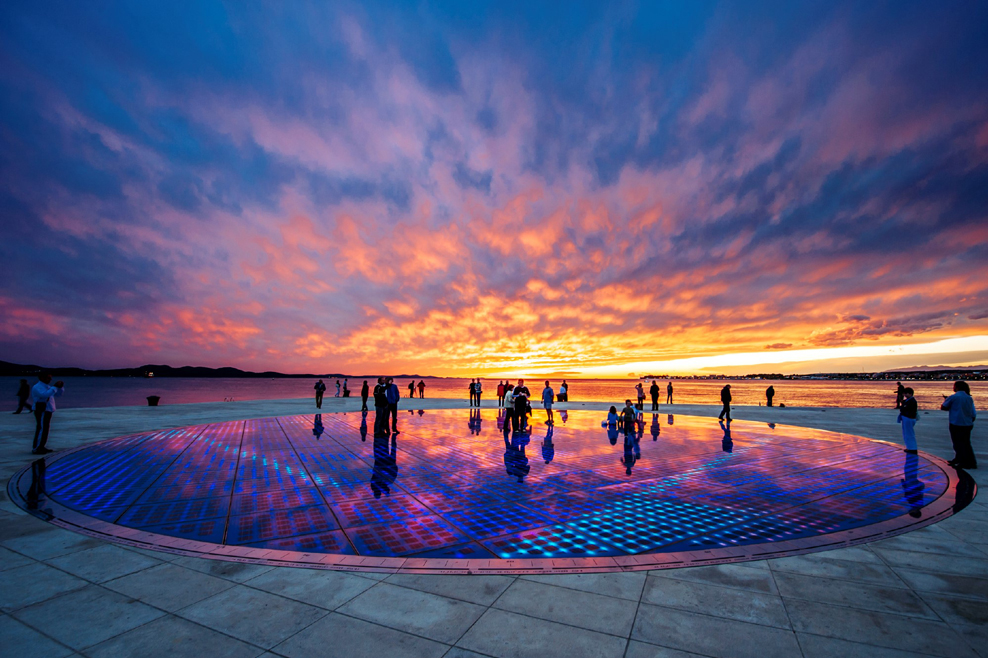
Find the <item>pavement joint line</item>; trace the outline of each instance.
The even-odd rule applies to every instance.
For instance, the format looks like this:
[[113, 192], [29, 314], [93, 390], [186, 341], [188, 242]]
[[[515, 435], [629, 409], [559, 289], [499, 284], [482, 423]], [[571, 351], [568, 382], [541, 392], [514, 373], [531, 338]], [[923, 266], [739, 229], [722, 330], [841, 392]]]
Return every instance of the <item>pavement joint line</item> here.
[[39, 629], [32, 625], [18, 618], [7, 612], [0, 612], [0, 616], [4, 616], [8, 617], [16, 623], [21, 624], [30, 629], [38, 633], [47, 639], [65, 648], [74, 653], [79, 653], [78, 651], [49, 635], [41, 629]]

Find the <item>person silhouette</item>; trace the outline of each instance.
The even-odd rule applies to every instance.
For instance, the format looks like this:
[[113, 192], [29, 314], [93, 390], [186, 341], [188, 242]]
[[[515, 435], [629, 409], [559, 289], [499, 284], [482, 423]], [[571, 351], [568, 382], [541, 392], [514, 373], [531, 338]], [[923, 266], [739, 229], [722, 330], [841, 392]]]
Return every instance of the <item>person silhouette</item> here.
[[395, 481], [398, 474], [396, 437], [386, 435], [381, 437], [375, 436], [373, 444], [374, 462], [371, 480], [371, 488], [375, 498], [380, 498], [382, 494], [390, 495], [392, 485]]
[[314, 423], [312, 433], [317, 440], [321, 437], [325, 430], [324, 429], [322, 418], [322, 414], [316, 414], [314, 418]]
[[26, 379], [20, 379], [18, 390], [16, 396], [18, 399], [18, 406], [13, 415], [21, 414], [23, 409], [32, 409], [28, 401], [31, 394], [31, 390]]
[[901, 407], [904, 397], [904, 388], [901, 382], [897, 382], [896, 398], [895, 409], [899, 409]]
[[525, 453], [525, 447], [528, 442], [528, 437], [522, 432], [510, 432], [511, 438], [509, 442], [507, 431], [505, 434], [505, 446], [504, 461], [507, 474], [512, 477], [516, 477], [518, 482], [521, 483], [530, 471], [529, 459]]
[[369, 388], [367, 380], [364, 380], [361, 390], [362, 406], [361, 411], [368, 411], [367, 401], [369, 396]]
[[673, 404], [673, 386], [671, 380], [667, 384], [667, 404]]
[[34, 510], [38, 509], [40, 498], [46, 494], [46, 485], [45, 481], [46, 471], [46, 458], [41, 458], [32, 462], [31, 467], [31, 473], [32, 479], [26, 497], [27, 506], [29, 510]]
[[414, 380], [410, 382], [409, 382], [408, 386], [409, 392], [409, 399], [414, 399], [415, 393], [415, 385]]
[[922, 514], [921, 510], [924, 506], [924, 496], [925, 484], [918, 477], [919, 468], [918, 455], [914, 453], [907, 453], [905, 458], [903, 478], [900, 482], [903, 490], [904, 497], [910, 509], [908, 513], [912, 518], [920, 518]]
[[775, 395], [775, 390], [773, 385], [770, 385], [766, 390], [766, 406], [771, 407], [773, 406], [773, 399]]
[[322, 379], [320, 378], [314, 386], [316, 407], [321, 409], [324, 394], [326, 390], [326, 386]]
[[417, 387], [419, 392], [419, 397], [420, 399], [424, 399], [424, 391], [426, 387], [424, 380], [420, 380]]
[[722, 420], [726, 417], [727, 421], [731, 422], [730, 407], [730, 403], [732, 402], [731, 385], [728, 384], [723, 387], [721, 391], [720, 398], [723, 404], [723, 408], [719, 415], [718, 419]]
[[674, 423], [674, 415], [670, 413], [667, 417], [667, 424], [669, 425], [673, 425]]
[[649, 391], [651, 398], [652, 406], [651, 411], [658, 411], [659, 407], [658, 397], [659, 397], [660, 390], [656, 380], [653, 378]]
[[652, 414], [652, 417], [650, 427], [650, 431], [653, 441], [657, 441], [661, 431], [658, 414]]
[[366, 409], [361, 412], [361, 423], [359, 428], [359, 432], [361, 437], [362, 442], [366, 442], [367, 432], [368, 434], [367, 425], [367, 418], [368, 412]]
[[64, 384], [61, 380], [51, 385], [52, 376], [46, 373], [39, 374], [39, 381], [31, 388], [31, 396], [34, 402], [34, 413], [36, 421], [36, 426], [32, 448], [32, 454], [46, 454], [53, 451], [46, 446], [49, 435], [51, 421], [56, 408], [55, 399], [64, 393]]
[[719, 424], [724, 433], [722, 440], [722, 451], [728, 453], [733, 453], [733, 442], [730, 429], [730, 420], [728, 420], [726, 424], [722, 419]]
[[339, 379], [337, 379], [335, 383], [336, 390], [335, 395], [335, 397], [339, 398], [341, 394], [341, 383]]

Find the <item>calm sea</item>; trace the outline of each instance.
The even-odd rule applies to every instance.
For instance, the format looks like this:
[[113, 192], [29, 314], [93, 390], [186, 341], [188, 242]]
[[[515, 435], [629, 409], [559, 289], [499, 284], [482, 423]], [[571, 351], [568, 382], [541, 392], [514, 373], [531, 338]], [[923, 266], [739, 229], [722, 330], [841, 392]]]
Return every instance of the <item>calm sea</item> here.
[[[160, 395], [162, 405], [221, 401], [225, 399], [244, 400], [297, 398], [312, 396], [315, 379], [238, 379], [163, 378], [157, 379], [85, 377], [65, 378], [66, 392], [58, 401], [59, 408], [146, 405], [146, 396]], [[892, 408], [895, 400], [895, 382], [879, 382], [801, 380], [797, 381], [731, 381], [734, 403], [738, 405], [765, 404], [764, 391], [770, 383], [776, 390], [775, 402], [793, 406], [859, 407]], [[570, 380], [570, 402], [586, 401], [620, 403], [635, 396], [635, 380], [575, 380]], [[719, 404], [719, 391], [726, 382], [718, 380], [673, 381], [675, 403]], [[469, 379], [426, 379], [426, 398], [467, 398]], [[951, 382], [906, 382], [915, 389], [920, 407], [926, 409], [938, 408], [943, 394], [951, 394]], [[16, 406], [16, 394], [19, 378], [0, 377], [0, 410], [13, 410]], [[988, 382], [972, 382], [971, 386], [977, 408], [982, 411], [988, 404]], [[483, 380], [483, 400], [496, 398], [497, 380]], [[544, 380], [528, 380], [529, 387], [537, 396]], [[359, 396], [360, 380], [349, 381], [353, 396]], [[335, 395], [335, 380], [327, 380], [327, 398]], [[665, 381], [660, 381], [660, 402], [665, 402]], [[408, 379], [397, 381], [406, 397]], [[550, 383], [558, 393], [559, 379]]]

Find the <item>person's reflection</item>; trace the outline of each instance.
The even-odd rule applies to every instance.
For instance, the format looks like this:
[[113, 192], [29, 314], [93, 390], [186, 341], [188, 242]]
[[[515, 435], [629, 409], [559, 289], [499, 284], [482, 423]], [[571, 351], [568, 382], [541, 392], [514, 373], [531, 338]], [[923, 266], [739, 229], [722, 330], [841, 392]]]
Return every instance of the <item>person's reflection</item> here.
[[568, 411], [564, 409], [565, 410], [560, 410], [559, 413], [561, 419], [564, 425], [565, 425], [568, 419]]
[[470, 410], [470, 419], [468, 424], [471, 434], [475, 435], [479, 435], [481, 431], [482, 423], [481, 413], [479, 408], [475, 408]]
[[34, 510], [38, 508], [39, 500], [46, 492], [45, 480], [46, 464], [46, 460], [42, 458], [32, 462], [31, 471], [32, 480], [26, 497], [28, 509]]
[[363, 409], [362, 414], [361, 423], [359, 429], [360, 434], [362, 442], [366, 441], [368, 431], [367, 428], [367, 419], [368, 411]]
[[650, 431], [653, 441], [657, 441], [661, 431], [658, 414], [652, 414], [652, 418], [650, 426]]
[[904, 468], [904, 476], [901, 483], [905, 499], [910, 508], [909, 513], [910, 517], [919, 518], [922, 516], [921, 510], [924, 505], [924, 495], [925, 485], [922, 481], [918, 479], [918, 472], [919, 468], [918, 455], [906, 453]]
[[529, 441], [527, 434], [520, 432], [511, 432], [509, 441], [509, 433], [505, 431], [505, 446], [504, 461], [507, 474], [512, 477], [516, 477], [519, 483], [523, 482], [525, 475], [526, 477], [530, 470], [529, 460], [525, 452], [525, 447]]
[[314, 419], [314, 423], [312, 433], [318, 441], [324, 432], [324, 427], [322, 419], [322, 414], [316, 414]]
[[423, 416], [425, 412], [421, 409], [419, 409], [417, 413], [418, 413], [419, 417]]
[[775, 429], [776, 425], [775, 423], [767, 423], [768, 427], [772, 429]]
[[542, 445], [542, 456], [546, 464], [550, 463], [554, 457], [555, 449], [553, 442], [553, 425], [548, 425], [546, 435], [544, 438]]
[[667, 418], [667, 424], [669, 425], [673, 425], [674, 423], [674, 416], [671, 414], [669, 414]]
[[730, 421], [726, 423], [722, 420], [719, 421], [720, 426], [724, 433], [722, 441], [722, 451], [728, 453], [733, 453], [733, 441], [731, 436]]
[[635, 464], [641, 457], [638, 435], [633, 432], [625, 433], [624, 440], [624, 446], [623, 455], [620, 462], [625, 466], [626, 475], [632, 475], [632, 470]]
[[607, 423], [607, 436], [609, 441], [611, 445], [616, 445], [619, 434], [617, 423]]
[[496, 419], [496, 423], [498, 430], [503, 432], [505, 428], [505, 408], [499, 408], [497, 414]]
[[371, 483], [371, 488], [375, 498], [380, 498], [382, 494], [390, 495], [391, 486], [396, 479], [398, 473], [396, 435], [385, 435], [380, 437], [375, 436], [373, 441], [374, 461]]

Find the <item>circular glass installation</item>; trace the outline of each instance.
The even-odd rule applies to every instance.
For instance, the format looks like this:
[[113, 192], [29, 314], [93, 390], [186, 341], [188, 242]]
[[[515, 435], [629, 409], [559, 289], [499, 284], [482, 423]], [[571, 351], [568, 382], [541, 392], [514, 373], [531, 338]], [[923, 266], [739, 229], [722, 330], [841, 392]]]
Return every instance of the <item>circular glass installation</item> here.
[[547, 425], [538, 411], [528, 432], [512, 432], [497, 409], [401, 411], [398, 434], [373, 432], [374, 414], [340, 413], [225, 422], [115, 438], [40, 459], [13, 477], [7, 491], [22, 508], [55, 524], [116, 542], [158, 550], [221, 559], [339, 569], [442, 573], [595, 572], [665, 568], [757, 559], [835, 548], [887, 537], [937, 521], [963, 508], [976, 495], [973, 479], [929, 455], [907, 455], [897, 446], [865, 438], [805, 428], [740, 421], [724, 424], [710, 418], [644, 413], [630, 432], [606, 423], [600, 411], [556, 411], [556, 425]]

